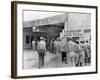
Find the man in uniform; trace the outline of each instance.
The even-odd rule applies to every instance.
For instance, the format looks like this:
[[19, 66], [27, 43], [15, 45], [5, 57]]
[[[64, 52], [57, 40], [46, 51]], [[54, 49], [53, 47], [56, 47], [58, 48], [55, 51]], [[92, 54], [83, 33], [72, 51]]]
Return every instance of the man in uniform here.
[[42, 37], [40, 37], [40, 42], [38, 42], [37, 49], [39, 57], [39, 68], [43, 67], [44, 65], [44, 57], [46, 53], [46, 46], [45, 39]]

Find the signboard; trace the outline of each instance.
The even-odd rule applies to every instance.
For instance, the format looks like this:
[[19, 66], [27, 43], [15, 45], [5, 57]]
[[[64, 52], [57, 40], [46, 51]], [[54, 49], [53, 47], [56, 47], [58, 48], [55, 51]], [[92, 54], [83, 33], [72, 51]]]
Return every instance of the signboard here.
[[82, 30], [78, 29], [79, 30], [68, 30], [64, 31], [64, 37], [82, 37], [83, 33], [82, 35]]

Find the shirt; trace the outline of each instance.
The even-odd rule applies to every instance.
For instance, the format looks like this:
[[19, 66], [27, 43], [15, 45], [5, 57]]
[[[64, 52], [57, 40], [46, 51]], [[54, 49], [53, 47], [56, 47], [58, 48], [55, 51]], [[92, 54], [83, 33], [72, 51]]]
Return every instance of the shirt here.
[[75, 48], [77, 45], [75, 42], [71, 41], [69, 41], [67, 45], [68, 47], [68, 51], [71, 52], [75, 50]]
[[66, 38], [63, 38], [60, 43], [60, 50], [62, 51], [66, 51], [65, 48], [65, 44], [66, 46], [67, 42]]
[[40, 41], [38, 44], [37, 49], [45, 49], [46, 51], [46, 45], [45, 41]]

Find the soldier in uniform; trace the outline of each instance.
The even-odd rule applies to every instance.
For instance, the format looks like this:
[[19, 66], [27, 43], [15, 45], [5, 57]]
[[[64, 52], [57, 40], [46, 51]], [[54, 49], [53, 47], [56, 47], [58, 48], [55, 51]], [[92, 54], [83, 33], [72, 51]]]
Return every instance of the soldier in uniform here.
[[38, 42], [37, 49], [38, 54], [39, 58], [39, 68], [43, 67], [44, 65], [44, 58], [46, 54], [46, 46], [45, 39], [42, 37], [40, 37], [40, 42]]

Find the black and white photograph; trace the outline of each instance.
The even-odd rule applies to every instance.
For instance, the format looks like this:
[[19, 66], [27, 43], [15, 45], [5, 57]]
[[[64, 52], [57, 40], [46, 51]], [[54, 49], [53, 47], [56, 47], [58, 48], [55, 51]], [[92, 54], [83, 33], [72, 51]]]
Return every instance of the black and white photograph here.
[[72, 5], [58, 4], [43, 3], [21, 2], [16, 2], [16, 1], [12, 3], [12, 12], [13, 16], [12, 21], [12, 68], [12, 76], [16, 78], [17, 77], [29, 77], [50, 76], [56, 76], [65, 75], [82, 74], [97, 73], [97, 12], [97, 7], [95, 6]]
[[36, 11], [24, 10], [23, 13], [23, 69], [31, 69], [40, 68], [38, 69], [44, 68], [48, 68], [73, 67], [78, 67], [91, 66], [91, 15], [90, 13], [86, 13], [62, 12], [56, 12], [40, 11]]

